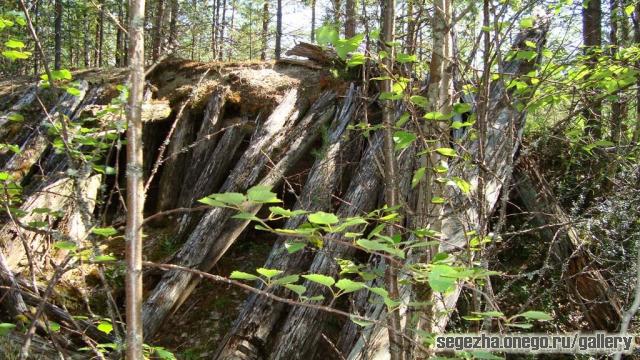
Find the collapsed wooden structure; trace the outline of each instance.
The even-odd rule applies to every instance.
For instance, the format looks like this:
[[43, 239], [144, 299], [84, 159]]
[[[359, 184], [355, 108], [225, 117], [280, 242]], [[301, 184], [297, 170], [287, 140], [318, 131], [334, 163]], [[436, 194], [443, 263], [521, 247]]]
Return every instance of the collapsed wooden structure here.
[[[213, 207], [202, 211], [172, 211], [196, 207], [198, 199], [215, 192], [243, 192], [254, 185], [278, 186], [303, 162], [310, 163], [303, 185], [297, 189], [286, 183], [289, 192], [297, 192], [294, 209], [333, 212], [341, 218], [366, 213], [383, 205], [382, 136], [376, 131], [367, 139], [346, 129], [361, 120], [361, 114], [376, 107], [358, 85], [329, 78], [324, 72], [334, 56], [313, 45], [303, 44], [290, 54], [307, 56], [310, 60], [288, 59], [286, 64], [218, 67], [170, 60], [158, 66], [151, 75], [150, 97], [170, 98], [170, 107], [166, 101], [149, 101], [145, 135], [145, 173], [150, 181], [147, 210], [160, 226], [172, 226], [182, 247], [169, 259], [172, 263], [209, 272], [250, 224], [249, 220], [233, 218], [234, 210]], [[78, 119], [100, 113], [115, 95], [114, 84], [79, 82], [80, 95], [65, 94], [56, 97], [46, 114], [39, 110], [34, 87], [25, 90], [11, 108], [5, 107], [0, 117], [2, 143], [20, 144], [21, 152], [0, 154], [0, 166], [25, 188], [19, 209], [27, 215], [18, 220], [5, 214], [0, 232], [0, 272], [2, 307], [14, 316], [27, 313], [27, 304], [38, 304], [42, 291], [34, 279], [51, 267], [48, 259], [61, 249], [51, 248], [52, 241], [67, 239], [86, 247], [92, 226], [119, 225], [118, 213], [124, 211], [118, 200], [123, 171], [115, 178], [109, 174], [97, 174], [64, 156], [48, 139], [48, 125], [63, 113], [72, 125]], [[499, 80], [492, 85], [483, 160], [478, 157], [479, 142], [472, 138], [461, 140], [470, 157], [458, 157], [449, 164], [449, 175], [465, 179], [472, 184], [471, 197], [450, 186], [445, 193], [449, 200], [439, 221], [444, 241], [438, 251], [455, 252], [467, 247], [464, 224], [486, 223], [515, 176], [517, 195], [531, 211], [552, 214], [557, 222], [570, 222], [533, 168], [517, 167], [515, 160], [524, 127], [525, 113], [518, 104], [525, 103]], [[292, 307], [255, 294], [249, 297], [217, 351], [215, 359], [300, 359], [316, 350], [319, 338], [316, 330], [324, 324], [328, 314], [308, 307]], [[566, 281], [594, 329], [608, 329], [619, 321], [620, 307], [602, 275], [593, 268], [576, 232], [569, 226], [555, 248], [559, 262], [570, 261]], [[160, 330], [166, 318], [175, 313], [201, 280], [194, 274], [171, 269], [156, 277], [143, 307], [144, 333], [149, 341]], [[285, 236], [279, 237], [264, 266], [292, 273], [319, 273], [336, 277], [338, 270], [334, 259], [352, 257], [356, 249], [329, 240], [321, 251], [301, 251], [290, 255], [284, 250]], [[335, 347], [349, 359], [385, 358], [389, 343], [380, 327], [364, 329], [347, 322], [341, 331]], [[44, 314], [81, 334], [77, 340], [113, 338], [99, 332], [91, 322], [74, 320], [67, 311], [45, 300]], [[433, 294], [432, 324], [436, 332], [443, 332], [461, 291], [461, 286], [446, 295]], [[408, 205], [417, 198], [411, 190], [411, 176], [416, 169], [415, 148], [399, 153], [401, 191]], [[354, 294], [351, 310], [383, 321], [387, 309], [363, 293]], [[514, 48], [534, 45], [540, 53], [546, 38], [546, 29], [532, 29], [519, 35]], [[530, 72], [540, 57], [530, 61], [511, 59], [501, 67], [514, 78]], [[34, 115], [20, 126], [8, 122], [9, 115], [30, 108]], [[473, 196], [481, 174], [491, 174], [485, 179], [484, 202], [478, 203]], [[105, 160], [115, 168], [125, 166], [115, 146]], [[193, 85], [193, 75], [212, 72], [203, 86]], [[302, 216], [289, 219], [284, 228], [295, 228], [306, 220]], [[305, 285], [310, 293], [321, 293], [324, 289], [309, 281]], [[50, 231], [38, 231], [29, 223], [47, 223]], [[322, 149], [311, 161], [308, 153], [320, 144]], [[256, 215], [262, 208], [256, 205], [247, 211]], [[118, 121], [117, 115], [110, 114], [110, 121]], [[539, 217], [541, 225], [550, 219]]]

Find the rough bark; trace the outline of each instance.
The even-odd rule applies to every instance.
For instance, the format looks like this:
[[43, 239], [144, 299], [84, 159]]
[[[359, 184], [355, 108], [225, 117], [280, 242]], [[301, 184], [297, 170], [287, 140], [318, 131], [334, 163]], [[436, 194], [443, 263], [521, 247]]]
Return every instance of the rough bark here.
[[33, 164], [38, 161], [48, 145], [46, 130], [45, 125], [56, 121], [63, 116], [71, 119], [84, 98], [88, 88], [88, 83], [82, 80], [79, 87], [80, 93], [77, 97], [66, 93], [60, 98], [56, 106], [48, 112], [50, 116], [43, 114], [43, 118], [41, 121], [20, 146], [20, 153], [12, 155], [2, 167], [2, 171], [12, 174], [14, 181], [19, 182], [30, 170]]
[[[332, 207], [331, 201], [332, 195], [338, 187], [342, 172], [345, 170], [344, 165], [339, 163], [340, 155], [345, 148], [347, 139], [341, 136], [356, 112], [357, 103], [355, 97], [358, 91], [352, 86], [329, 132], [327, 147], [323, 156], [315, 161], [300, 195], [294, 208], [310, 211], [329, 211]], [[218, 349], [214, 359], [260, 359], [265, 346], [280, 320], [286, 315], [287, 306], [273, 301], [263, 296], [252, 295], [245, 303], [232, 329], [228, 332]], [[307, 251], [300, 251], [292, 254], [288, 254], [285, 247], [287, 236], [280, 236], [270, 253], [264, 267], [284, 270], [288, 273], [297, 273], [310, 262], [311, 253]], [[294, 229], [301, 225], [305, 220], [305, 216], [300, 216], [289, 219], [283, 228]], [[288, 294], [280, 289], [279, 295]]]
[[145, 0], [131, 0], [130, 7], [129, 39], [130, 77], [131, 87], [127, 110], [127, 167], [126, 176], [127, 210], [125, 231], [126, 247], [125, 251], [126, 269], [125, 283], [126, 301], [126, 358], [132, 360], [143, 359], [143, 342], [142, 303], [143, 299], [142, 284], [142, 233], [144, 202], [143, 148], [142, 139], [143, 124], [141, 118], [145, 81], [144, 56], [144, 28]]
[[[620, 302], [600, 271], [595, 260], [591, 258], [590, 254], [585, 247], [587, 246], [576, 228], [571, 225], [571, 219], [557, 202], [556, 198], [538, 170], [534, 162], [529, 159], [520, 159], [514, 175], [515, 189], [526, 210], [535, 215], [536, 225], [541, 227], [540, 233], [547, 240], [555, 244], [552, 248], [555, 262], [564, 268], [566, 263], [566, 269], [563, 274], [563, 278], [571, 295], [571, 299], [582, 308], [584, 317], [591, 325], [591, 330], [598, 330], [615, 331], [622, 318], [622, 310]], [[555, 223], [563, 224], [559, 234], [547, 225]]]
[[[344, 198], [344, 202], [335, 213], [338, 217], [343, 218], [360, 215], [373, 210], [377, 203], [379, 194], [382, 188], [382, 174], [379, 166], [382, 162], [382, 147], [383, 139], [381, 133], [377, 133], [373, 138], [351, 181], [349, 188]], [[315, 309], [303, 307], [296, 307], [291, 309], [286, 318], [281, 324], [269, 359], [301, 359], [315, 348], [319, 337], [314, 329], [321, 323], [325, 314]], [[319, 273], [334, 277], [338, 274], [335, 264], [335, 258], [344, 258], [354, 249], [331, 240], [342, 238], [334, 233], [324, 240], [324, 246], [323, 251], [317, 253], [308, 271], [310, 273]], [[330, 300], [325, 288], [307, 280], [304, 284], [308, 294], [324, 294], [326, 298], [325, 303]], [[357, 232], [357, 228], [351, 230]]]
[[[330, 108], [334, 97], [332, 93], [322, 94], [307, 115], [297, 123], [304, 106], [299, 102], [297, 89], [292, 89], [286, 94], [281, 103], [253, 136], [253, 140], [221, 188], [221, 192], [241, 192], [258, 183], [260, 178], [263, 185], [274, 186], [301, 155], [315, 137]], [[184, 266], [195, 267], [205, 271], [212, 267], [233, 242], [248, 222], [240, 221], [228, 221], [235, 211], [223, 208], [213, 208], [206, 213], [176, 255], [176, 262]], [[181, 304], [197, 281], [193, 275], [182, 272], [173, 271], [165, 273], [145, 304], [145, 327], [148, 335], [153, 334], [167, 315]], [[259, 211], [259, 207], [253, 209], [245, 209], [249, 212]], [[267, 166], [275, 162], [275, 166], [267, 171]]]
[[[50, 251], [49, 237], [61, 237], [76, 239], [83, 239], [87, 231], [80, 221], [74, 190], [74, 179], [67, 177], [62, 177], [43, 186], [25, 199], [20, 208], [26, 215], [16, 220], [21, 225], [27, 225], [34, 222], [42, 222], [52, 224], [54, 229], [58, 229], [58, 225], [65, 224], [65, 231], [54, 230], [54, 234], [49, 234], [45, 232], [34, 231], [17, 226], [11, 221], [7, 220], [0, 229], [0, 233], [3, 241], [1, 246], [7, 256], [6, 261], [9, 268], [15, 270], [25, 261], [27, 246], [34, 261], [39, 264], [43, 264]], [[101, 178], [98, 174], [86, 180], [81, 190], [89, 204], [94, 204]], [[57, 219], [48, 213], [41, 213], [38, 209], [48, 209], [52, 213], [59, 212], [63, 214], [61, 218]]]
[[157, 4], [154, 23], [154, 27], [152, 49], [152, 60], [155, 61], [159, 58], [161, 50], [162, 44], [164, 11], [164, 0], [157, 0]]
[[317, 45], [304, 42], [302, 42], [295, 45], [292, 49], [288, 50], [285, 54], [288, 56], [298, 56], [307, 58], [319, 64], [319, 65], [330, 66], [334, 64], [340, 60], [334, 50], [330, 49], [325, 49], [322, 47]]
[[268, 45], [268, 31], [270, 15], [269, 12], [268, 1], [264, 1], [263, 5], [262, 16], [262, 33], [261, 35], [262, 39], [262, 43], [261, 54], [260, 59], [265, 62]]
[[[585, 55], [589, 55], [595, 50], [599, 49], [601, 45], [602, 39], [601, 20], [602, 16], [601, 5], [601, 0], [590, 0], [586, 2], [586, 7], [582, 7], [582, 21], [583, 39]], [[582, 113], [586, 120], [587, 128], [588, 133], [595, 139], [601, 138], [601, 132], [602, 100], [591, 101], [587, 99], [588, 108]], [[597, 55], [595, 55], [589, 60], [590, 66], [595, 66], [597, 62]]]
[[281, 51], [282, 29], [282, 0], [277, 0], [276, 19], [276, 28], [275, 51], [275, 59], [278, 60], [281, 58]]
[[[54, 70], [57, 70], [61, 69], [62, 47], [62, 23], [63, 9], [62, 0], [56, 0], [54, 6], [55, 6], [54, 33]], [[44, 58], [43, 61], [47, 61]]]
[[345, 5], [345, 17], [344, 30], [344, 34], [346, 38], [350, 38], [356, 35], [356, 0], [346, 0]]

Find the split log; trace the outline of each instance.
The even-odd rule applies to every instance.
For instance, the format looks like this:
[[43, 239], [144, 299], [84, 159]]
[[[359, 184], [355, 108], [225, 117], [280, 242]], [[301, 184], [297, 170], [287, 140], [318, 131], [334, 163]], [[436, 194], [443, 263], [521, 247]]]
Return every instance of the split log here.
[[[381, 162], [382, 135], [379, 131], [374, 136], [351, 182], [343, 203], [337, 211], [337, 216], [341, 218], [356, 216], [370, 212], [377, 205], [382, 186]], [[304, 307], [294, 307], [280, 326], [277, 334], [271, 334], [276, 338], [269, 359], [301, 359], [314, 348], [319, 337], [316, 330], [325, 314], [315, 309]], [[309, 269], [309, 273], [320, 273], [334, 277], [338, 274], [334, 258], [344, 258], [354, 249], [331, 240], [340, 238], [340, 234], [334, 234], [325, 239], [323, 251], [317, 253]], [[304, 285], [307, 289], [307, 293], [315, 295], [320, 294], [327, 296], [326, 289], [313, 282], [306, 281]]]
[[[141, 118], [143, 122], [152, 122], [166, 119], [171, 114], [171, 108], [168, 100], [155, 100], [143, 103], [141, 113]], [[100, 120], [104, 122], [115, 121], [121, 121], [124, 114], [112, 113], [105, 113], [101, 114], [103, 111], [113, 107], [110, 105], [88, 105], [83, 107], [82, 111], [82, 115], [96, 117], [100, 115]]]
[[285, 53], [288, 56], [297, 56], [306, 58], [318, 64], [316, 66], [323, 67], [330, 66], [341, 60], [339, 58], [335, 50], [321, 47], [321, 46], [304, 42], [300, 42], [292, 48]]
[[[338, 187], [344, 165], [338, 162], [340, 154], [346, 147], [347, 138], [341, 136], [357, 111], [357, 102], [356, 95], [359, 91], [352, 85], [337, 116], [334, 120], [328, 136], [328, 143], [323, 157], [317, 159], [311, 169], [303, 189], [293, 209], [312, 211], [330, 211], [332, 207], [331, 199], [334, 192]], [[214, 359], [259, 359], [269, 336], [285, 314], [286, 305], [274, 301], [260, 295], [252, 295], [245, 303], [231, 330], [227, 334], [219, 346]], [[280, 236], [270, 253], [264, 267], [284, 270], [288, 273], [297, 273], [310, 262], [311, 253], [307, 251], [300, 251], [289, 255], [285, 247], [287, 236]], [[295, 229], [305, 221], [305, 216], [289, 218], [284, 227], [288, 229]], [[285, 295], [287, 292], [280, 289], [277, 295]]]
[[[75, 188], [77, 180], [67, 177], [63, 177], [44, 185], [40, 189], [29, 195], [19, 208], [25, 215], [14, 222], [8, 220], [0, 229], [0, 236], [3, 240], [0, 246], [7, 255], [7, 264], [10, 269], [17, 269], [25, 259], [27, 248], [36, 263], [43, 263], [49, 255], [50, 242], [45, 240], [52, 238], [56, 241], [69, 239], [78, 241], [85, 238], [88, 228], [81, 214], [84, 210], [79, 209], [79, 202], [89, 204], [92, 213], [101, 181], [101, 175], [94, 175], [82, 182], [82, 188], [77, 192]], [[63, 231], [51, 231], [45, 228], [38, 230], [29, 224], [51, 224], [55, 230], [57, 224], [64, 224]], [[83, 194], [84, 200], [75, 198], [78, 193]], [[56, 214], [63, 214], [60, 218], [56, 218]]]
[[[441, 241], [437, 252], [458, 253], [467, 249], [467, 232], [480, 223], [487, 224], [497, 202], [503, 186], [511, 178], [514, 158], [521, 141], [526, 115], [521, 109], [526, 102], [526, 98], [516, 95], [505, 87], [502, 79], [491, 84], [488, 107], [489, 113], [484, 143], [484, 158], [480, 158], [479, 145], [477, 140], [465, 138], [461, 147], [469, 152], [469, 159], [479, 159], [470, 165], [462, 156], [450, 163], [448, 177], [458, 177], [464, 179], [471, 185], [468, 195], [453, 187], [447, 187], [443, 197], [447, 199], [439, 217]], [[531, 49], [527, 45], [535, 44], [535, 50], [539, 56], [529, 61], [513, 59], [502, 64], [501, 69], [512, 77], [517, 78], [532, 71], [539, 62], [541, 51], [546, 41], [549, 23], [543, 18], [537, 28], [525, 30], [517, 36], [512, 49]], [[445, 294], [434, 292], [431, 298], [432, 307], [430, 311], [429, 326], [432, 332], [443, 333], [461, 292], [461, 284], [456, 284], [453, 290]], [[390, 359], [388, 334], [378, 329], [378, 333], [371, 336], [379, 337], [376, 343], [377, 349], [371, 349], [374, 355], [364, 355], [356, 349], [350, 354], [349, 359], [362, 359], [367, 358]], [[484, 203], [477, 203], [479, 178], [483, 173], [487, 174], [484, 178]], [[367, 344], [370, 339], [362, 338], [357, 344]], [[428, 324], [419, 324], [418, 328], [424, 330]], [[482, 172], [477, 163], [483, 164]], [[480, 220], [480, 213], [486, 218]], [[383, 316], [386, 312], [379, 314]]]
[[88, 83], [83, 80], [78, 87], [80, 94], [76, 96], [66, 93], [62, 95], [56, 106], [49, 112], [50, 116], [42, 115], [43, 119], [31, 133], [20, 147], [20, 152], [11, 156], [2, 167], [2, 171], [7, 172], [12, 175], [14, 181], [19, 182], [30, 170], [32, 165], [35, 164], [44, 152], [48, 145], [46, 130], [46, 124], [57, 121], [59, 116], [72, 117], [86, 95], [88, 88]]
[[0, 136], [1, 142], [5, 142], [6, 129], [5, 125], [8, 122], [11, 115], [18, 114], [24, 109], [28, 106], [32, 104], [36, 97], [36, 87], [34, 86], [27, 90], [20, 96], [16, 102], [12, 103], [12, 106], [6, 111], [0, 114]]
[[[238, 191], [242, 192], [254, 185], [262, 178], [260, 184], [274, 187], [311, 145], [315, 139], [321, 126], [329, 120], [334, 110], [333, 103], [335, 96], [331, 91], [322, 94], [305, 117], [297, 121], [304, 110], [299, 102], [297, 89], [292, 89], [285, 96], [282, 102], [261, 127], [257, 130], [253, 140], [221, 188], [221, 192]], [[176, 262], [183, 266], [192, 267], [207, 271], [213, 266], [246, 227], [249, 221], [229, 220], [235, 211], [225, 208], [213, 208], [206, 213], [176, 255]], [[198, 282], [198, 278], [189, 273], [177, 271], [170, 271], [165, 273], [145, 303], [143, 309], [143, 319], [146, 337], [150, 337], [158, 330], [164, 319], [184, 301]], [[261, 207], [256, 206], [245, 211], [256, 213]], [[269, 164], [278, 161], [272, 169], [268, 169]]]
[[0, 284], [9, 288], [0, 290], [0, 305], [7, 305], [2, 307], [14, 317], [21, 314], [26, 314], [28, 310], [24, 301], [20, 293], [20, 289], [15, 277], [8, 264], [4, 255], [3, 251], [0, 251]]
[[[598, 268], [597, 263], [590, 255], [577, 229], [571, 225], [571, 219], [561, 207], [549, 186], [533, 161], [528, 158], [520, 159], [514, 175], [515, 189], [519, 198], [527, 211], [533, 214], [536, 225], [540, 227], [540, 234], [552, 244], [553, 256], [556, 263], [563, 267], [567, 265], [563, 277], [572, 299], [583, 309], [582, 313], [591, 326], [591, 330], [598, 330], [615, 331], [620, 323], [622, 316], [622, 310], [619, 300]], [[548, 224], [560, 224], [560, 234], [556, 233]]]

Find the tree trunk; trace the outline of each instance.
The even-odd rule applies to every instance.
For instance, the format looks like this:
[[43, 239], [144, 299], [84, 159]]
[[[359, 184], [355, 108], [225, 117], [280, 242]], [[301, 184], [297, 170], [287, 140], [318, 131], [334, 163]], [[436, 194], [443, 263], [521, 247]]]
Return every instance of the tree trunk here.
[[316, 0], [310, 0], [311, 8], [311, 27], [310, 42], [313, 43], [315, 42], [315, 38], [316, 18]]
[[[124, 58], [123, 60], [124, 52], [124, 33], [120, 26], [116, 26], [116, 35], [115, 58], [115, 63], [116, 67], [124, 67]], [[120, 25], [125, 26], [124, 16], [124, 12], [122, 0], [118, 0], [116, 4], [117, 10], [118, 21]]]
[[[623, 94], [619, 94], [617, 99], [614, 99], [611, 105], [610, 125], [611, 129], [611, 141], [616, 144], [618, 144], [622, 137], [622, 101], [618, 98], [623, 96]], [[619, 46], [618, 35], [618, 25], [621, 16], [619, 6], [619, 0], [610, 0], [610, 36], [611, 54], [612, 58], [615, 58]]]
[[[346, 97], [341, 110], [329, 130], [328, 143], [323, 157], [319, 158], [315, 161], [304, 186], [294, 208], [310, 211], [332, 211], [332, 195], [338, 188], [345, 166], [339, 162], [340, 156], [346, 148], [348, 139], [341, 137], [347, 126], [352, 120], [357, 111], [356, 95], [358, 91], [352, 86]], [[251, 359], [260, 360], [264, 345], [275, 331], [278, 323], [282, 320], [286, 313], [287, 306], [262, 296], [252, 295], [245, 303], [233, 327], [226, 335], [218, 349], [214, 359], [242, 358], [247, 360]], [[280, 236], [270, 253], [264, 267], [284, 270], [288, 273], [297, 273], [310, 262], [312, 253], [303, 250], [289, 255], [286, 250], [287, 236]], [[304, 215], [289, 219], [285, 225], [286, 229], [294, 229], [301, 225], [305, 219]], [[278, 295], [285, 295], [285, 291], [278, 291]]]
[[[54, 32], [54, 70], [58, 70], [61, 69], [62, 47], [62, 25], [63, 9], [62, 0], [55, 0], [55, 9]], [[45, 59], [42, 60], [46, 61]]]
[[127, 209], [125, 235], [126, 243], [125, 256], [127, 269], [125, 279], [126, 301], [126, 358], [132, 360], [143, 360], [143, 342], [142, 303], [143, 298], [142, 285], [142, 232], [144, 201], [143, 156], [142, 132], [143, 128], [141, 117], [145, 81], [144, 58], [144, 28], [145, 0], [131, 0], [130, 7], [129, 40], [129, 58], [131, 62], [130, 79], [131, 87], [127, 110], [127, 172], [126, 179]]
[[212, 59], [215, 59], [217, 54], [217, 44], [218, 22], [218, 15], [217, 15], [219, 3], [220, 0], [214, 0], [213, 5], [214, 3], [212, 14], [212, 24], [211, 41], [211, 45]]
[[168, 43], [171, 48], [175, 47], [177, 44], [178, 33], [177, 24], [177, 20], [179, 16], [179, 0], [171, 0], [171, 15], [169, 25], [169, 34]]
[[[638, 144], [640, 141], [640, 79], [638, 79], [636, 85], [637, 83], [636, 98], [636, 120], [635, 127], [633, 133], [633, 144]], [[640, 43], [640, 3], [636, 4], [632, 19], [633, 26], [634, 30], [634, 43]], [[640, 61], [638, 61], [636, 66], [640, 66]]]
[[90, 67], [90, 63], [89, 32], [89, 25], [88, 10], [85, 9], [83, 13], [83, 51], [84, 67], [86, 68]]
[[275, 59], [278, 60], [281, 58], [281, 52], [282, 30], [282, 0], [277, 0], [276, 29], [275, 52]]
[[265, 62], [268, 45], [268, 35], [269, 21], [270, 17], [268, 4], [270, 3], [266, 0], [263, 5], [262, 22], [262, 46], [260, 59]]
[[344, 34], [346, 38], [350, 38], [356, 35], [356, 0], [346, 0], [345, 5], [345, 15]]
[[152, 52], [152, 60], [154, 61], [158, 60], [161, 51], [163, 31], [162, 30], [163, 26], [164, 14], [164, 0], [157, 0], [157, 4], [154, 25], [153, 37]]
[[230, 61], [232, 57], [233, 53], [233, 45], [234, 41], [233, 34], [235, 23], [234, 24], [235, 18], [235, 16], [237, 0], [233, 0], [232, 4], [230, 25], [228, 29], [229, 36], [228, 34], [229, 40], [228, 38], [229, 45], [227, 53], [227, 61]]
[[221, 21], [219, 25], [220, 36], [219, 39], [219, 43], [218, 60], [221, 61], [223, 60], [225, 45], [226, 45], [224, 39], [226, 23], [226, 16], [227, 0], [223, 0], [222, 7], [222, 17]]
[[[296, 89], [292, 89], [285, 96], [280, 104], [262, 126], [256, 130], [251, 143], [221, 188], [220, 192], [243, 191], [257, 184], [259, 179], [263, 179], [260, 184], [272, 187], [276, 185], [284, 174], [305, 152], [332, 111], [333, 94], [325, 93], [319, 98], [306, 116], [296, 124], [305, 106], [300, 100]], [[234, 211], [224, 208], [213, 208], [206, 213], [200, 222], [190, 234], [186, 242], [176, 255], [176, 262], [184, 266], [195, 267], [207, 271], [213, 266], [235, 240], [242, 230], [248, 225], [248, 221], [243, 221], [230, 219]], [[191, 274], [177, 271], [165, 273], [145, 304], [145, 328], [149, 337], [156, 332], [167, 315], [181, 304], [199, 280]], [[247, 212], [257, 212], [260, 206], [253, 209], [246, 209]], [[267, 165], [273, 162], [277, 164], [268, 170]], [[278, 160], [277, 148], [282, 157]]]
[[[397, 168], [393, 136], [395, 120], [394, 113], [394, 104], [392, 100], [382, 101], [383, 138], [384, 172], [384, 190], [386, 205], [391, 208], [398, 206]], [[383, 22], [381, 32], [381, 45], [380, 49], [388, 54], [384, 60], [384, 66], [388, 69], [394, 69], [395, 51], [394, 46], [388, 45], [395, 41], [395, 0], [385, 0], [382, 2], [383, 8]], [[391, 360], [403, 360], [404, 348], [402, 334], [402, 326], [399, 311], [393, 311], [387, 318], [388, 334], [390, 342], [389, 352]], [[398, 278], [397, 269], [388, 263], [385, 268], [385, 286], [391, 299], [399, 301]], [[390, 77], [383, 81], [381, 91], [385, 93], [393, 92], [393, 81]], [[354, 0], [347, 0], [347, 18], [345, 22], [345, 29], [349, 28], [349, 3]], [[393, 237], [395, 229], [390, 225], [387, 229], [387, 236]], [[355, 8], [355, 3], [350, 5]]]
[[[590, 0], [586, 2], [587, 6], [582, 8], [583, 41], [585, 48], [585, 55], [593, 55], [589, 61], [590, 67], [595, 67], [597, 63], [597, 54], [591, 54], [596, 50], [600, 48], [602, 39], [601, 30], [601, 19], [602, 15], [601, 8], [601, 0]], [[602, 133], [601, 124], [602, 108], [602, 100], [596, 100], [592, 101], [586, 98], [588, 108], [582, 113], [586, 120], [587, 130], [588, 134], [592, 136], [595, 140], [600, 139]]]

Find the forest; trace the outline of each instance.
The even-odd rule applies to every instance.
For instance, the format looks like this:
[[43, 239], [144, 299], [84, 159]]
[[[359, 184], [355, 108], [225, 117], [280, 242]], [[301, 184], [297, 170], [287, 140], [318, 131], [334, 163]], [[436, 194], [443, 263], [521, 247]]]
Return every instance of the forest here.
[[[640, 81], [640, 2], [633, 0], [9, 0], [0, 2], [0, 360], [34, 359], [397, 360], [428, 359], [640, 359], [640, 318]], [[453, 334], [502, 336], [505, 346], [440, 346]], [[636, 344], [625, 347], [582, 345], [582, 334], [625, 337]], [[575, 337], [574, 342], [551, 347], [548, 340], [557, 336]]]

